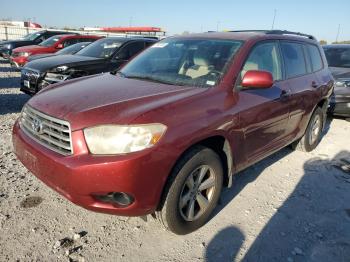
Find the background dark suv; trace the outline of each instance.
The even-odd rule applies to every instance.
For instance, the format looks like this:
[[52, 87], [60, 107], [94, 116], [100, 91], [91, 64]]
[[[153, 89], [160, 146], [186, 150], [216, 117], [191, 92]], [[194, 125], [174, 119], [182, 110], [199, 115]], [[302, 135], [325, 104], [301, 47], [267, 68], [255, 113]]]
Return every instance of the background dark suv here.
[[331, 114], [345, 117], [350, 118], [350, 44], [335, 44], [333, 45], [329, 45], [323, 46], [324, 51], [328, 62], [329, 68], [333, 75], [335, 82], [334, 93], [331, 98], [329, 111]]

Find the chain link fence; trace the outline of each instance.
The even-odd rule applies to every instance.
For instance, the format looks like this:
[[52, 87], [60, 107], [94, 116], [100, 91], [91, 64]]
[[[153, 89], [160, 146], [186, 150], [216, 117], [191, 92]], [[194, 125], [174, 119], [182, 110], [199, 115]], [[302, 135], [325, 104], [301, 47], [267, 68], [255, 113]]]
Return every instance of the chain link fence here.
[[45, 30], [56, 31], [54, 30], [60, 31], [64, 31], [78, 33], [84, 35], [96, 35], [108, 37], [108, 36], [127, 37], [145, 37], [150, 36], [159, 38], [159, 36], [153, 35], [136, 34], [122, 33], [111, 33], [99, 31], [91, 31], [69, 30], [54, 29], [36, 28], [22, 27], [10, 26], [0, 25], [0, 40], [12, 40], [21, 38], [27, 34], [39, 31]]

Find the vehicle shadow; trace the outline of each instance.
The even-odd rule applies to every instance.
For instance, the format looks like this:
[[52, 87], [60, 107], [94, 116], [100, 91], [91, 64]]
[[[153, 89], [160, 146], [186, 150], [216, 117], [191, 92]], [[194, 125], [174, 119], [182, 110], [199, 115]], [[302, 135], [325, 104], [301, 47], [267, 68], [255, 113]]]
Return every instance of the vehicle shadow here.
[[0, 115], [2, 115], [10, 113], [19, 113], [22, 109], [23, 105], [30, 99], [30, 96], [25, 94], [1, 94], [0, 97]]
[[0, 78], [0, 88], [19, 88], [20, 86], [20, 77], [10, 77], [6, 78]]
[[234, 261], [245, 239], [244, 234], [237, 227], [231, 226], [224, 229], [217, 233], [213, 239], [209, 242], [206, 248], [204, 257], [205, 261], [211, 262], [224, 261]]
[[[293, 191], [268, 222], [248, 250], [241, 261], [297, 261], [324, 262], [329, 261], [346, 262], [350, 261], [350, 151], [341, 151], [332, 159], [314, 158], [304, 163], [304, 175]], [[219, 232], [213, 239], [220, 238], [224, 244], [224, 248], [230, 248], [231, 245], [239, 245], [238, 240]], [[231, 252], [237, 253], [235, 246], [231, 250]], [[225, 249], [226, 253], [230, 251]]]

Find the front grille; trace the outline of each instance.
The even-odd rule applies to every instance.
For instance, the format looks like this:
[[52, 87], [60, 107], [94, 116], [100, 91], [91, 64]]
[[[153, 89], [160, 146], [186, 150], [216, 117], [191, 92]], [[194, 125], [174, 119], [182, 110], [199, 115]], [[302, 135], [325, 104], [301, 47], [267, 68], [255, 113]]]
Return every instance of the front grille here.
[[69, 155], [73, 154], [71, 138], [71, 134], [70, 125], [68, 122], [49, 116], [34, 109], [27, 105], [25, 105], [22, 111], [20, 122], [21, 129], [29, 136], [36, 141], [46, 147], [54, 151], [63, 155]]

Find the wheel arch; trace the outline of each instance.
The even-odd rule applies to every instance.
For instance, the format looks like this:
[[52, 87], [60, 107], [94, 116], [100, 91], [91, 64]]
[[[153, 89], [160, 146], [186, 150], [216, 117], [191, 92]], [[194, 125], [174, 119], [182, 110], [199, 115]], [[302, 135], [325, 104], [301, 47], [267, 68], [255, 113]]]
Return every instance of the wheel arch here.
[[178, 162], [191, 150], [197, 146], [201, 146], [209, 148], [219, 155], [222, 164], [224, 176], [223, 179], [223, 186], [231, 187], [232, 183], [233, 173], [233, 162], [232, 149], [228, 139], [221, 135], [215, 135], [205, 138], [194, 143], [187, 147], [179, 156], [174, 163], [163, 187], [159, 203], [157, 209], [158, 211], [162, 208], [164, 200], [168, 190], [171, 183], [171, 179], [172, 179], [171, 175]]

